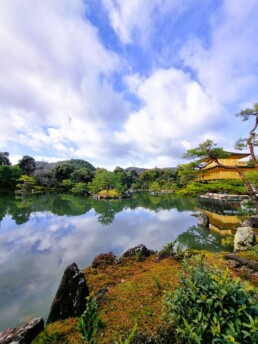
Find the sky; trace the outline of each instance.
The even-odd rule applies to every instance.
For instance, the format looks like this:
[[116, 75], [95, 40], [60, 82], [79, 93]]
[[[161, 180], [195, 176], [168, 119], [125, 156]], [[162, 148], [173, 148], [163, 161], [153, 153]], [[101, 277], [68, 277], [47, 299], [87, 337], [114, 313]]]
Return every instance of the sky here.
[[96, 166], [112, 169], [116, 166], [163, 167], [173, 167], [185, 162], [182, 156], [186, 150], [194, 147], [209, 137], [227, 150], [233, 150], [234, 141], [242, 136], [247, 136], [252, 123], [242, 122], [234, 114], [258, 101], [258, 0], [54, 0], [0, 0], [0, 151], [9, 151], [11, 160], [14, 164], [24, 155], [29, 155], [40, 161], [51, 162], [70, 159], [84, 159]]

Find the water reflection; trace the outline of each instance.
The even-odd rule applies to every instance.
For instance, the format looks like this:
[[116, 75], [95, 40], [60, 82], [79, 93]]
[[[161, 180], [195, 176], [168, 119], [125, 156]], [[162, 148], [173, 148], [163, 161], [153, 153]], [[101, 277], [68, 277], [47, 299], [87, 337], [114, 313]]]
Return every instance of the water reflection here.
[[239, 202], [228, 202], [216, 200], [208, 199], [203, 199], [199, 198], [199, 204], [197, 210], [206, 214], [209, 218], [210, 223], [209, 227], [211, 231], [219, 233], [221, 235], [233, 235], [240, 223], [240, 219], [238, 215], [239, 214], [240, 204]]
[[204, 250], [212, 252], [224, 251], [228, 249], [224, 246], [223, 246], [221, 242], [222, 238], [220, 235], [215, 233], [211, 234], [209, 228], [203, 228], [195, 226], [191, 226], [189, 229], [184, 232], [180, 234], [179, 234], [177, 239], [180, 244], [190, 249], [199, 250]]
[[65, 267], [75, 261], [82, 268], [88, 266], [98, 253], [112, 251], [119, 256], [124, 250], [143, 242], [148, 247], [158, 250], [168, 242], [175, 240], [177, 236], [195, 223], [196, 219], [190, 216], [196, 205], [196, 201], [189, 199], [177, 199], [168, 194], [161, 197], [156, 197], [145, 194], [135, 195], [131, 200], [98, 201], [65, 194], [51, 194], [49, 195], [32, 195], [22, 200], [11, 195], [0, 195], [0, 217], [1, 221], [0, 234], [0, 312], [5, 315], [0, 318], [0, 330], [10, 326], [16, 326], [29, 318], [40, 316], [47, 316], [50, 305]]
[[63, 216], [76, 216], [85, 214], [92, 209], [98, 214], [99, 222], [104, 225], [107, 225], [113, 222], [115, 215], [121, 212], [125, 209], [135, 209], [141, 207], [158, 212], [161, 210], [168, 210], [175, 208], [180, 212], [188, 210], [192, 210], [197, 203], [193, 199], [181, 198], [174, 198], [169, 195], [164, 195], [160, 197], [152, 196], [147, 193], [141, 193], [128, 200], [106, 200], [98, 201], [91, 198], [83, 198], [69, 194], [56, 194], [34, 195], [27, 195], [25, 199], [18, 196], [15, 197], [9, 194], [1, 195], [0, 202], [0, 222], [6, 215], [10, 215], [17, 225], [25, 223], [30, 219], [31, 214], [44, 213], [49, 212], [56, 215]]
[[75, 261], [81, 269], [88, 266], [98, 253], [113, 251], [117, 256], [127, 249], [141, 243], [155, 250], [159, 250], [166, 244], [178, 238], [185, 247], [219, 250], [220, 246], [219, 238], [215, 236], [210, 236], [209, 230], [202, 231], [194, 226], [197, 220], [190, 215], [198, 205], [196, 201], [188, 198], [176, 198], [171, 195], [151, 196], [145, 193], [141, 193], [128, 200], [100, 201], [64, 194], [32, 195], [22, 200], [11, 195], [0, 195], [0, 202], [0, 312], [5, 315], [0, 318], [0, 330], [12, 326], [16, 326], [29, 318], [40, 316], [46, 317], [61, 277], [66, 266]]

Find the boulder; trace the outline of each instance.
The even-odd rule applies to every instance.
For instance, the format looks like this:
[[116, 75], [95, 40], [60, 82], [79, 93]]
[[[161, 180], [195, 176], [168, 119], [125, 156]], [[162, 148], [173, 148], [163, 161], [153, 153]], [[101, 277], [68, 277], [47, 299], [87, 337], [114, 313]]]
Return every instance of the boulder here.
[[201, 213], [196, 213], [191, 215], [194, 216], [197, 218], [197, 222], [199, 226], [204, 227], [209, 227], [209, 218], [207, 214], [200, 212]]
[[258, 215], [253, 215], [243, 221], [242, 223], [242, 227], [245, 227], [258, 228]]
[[133, 248], [131, 248], [126, 251], [122, 254], [122, 257], [131, 257], [135, 256], [139, 254], [141, 254], [142, 257], [148, 257], [153, 254], [156, 253], [152, 250], [148, 249], [145, 245], [141, 244]]
[[85, 278], [84, 273], [78, 269], [77, 265], [74, 263], [66, 268], [55, 297], [52, 304], [48, 318], [47, 323], [51, 323], [59, 320], [64, 319], [71, 317], [77, 317], [81, 316], [84, 311], [86, 306], [86, 302], [85, 298], [89, 295], [89, 290]]
[[249, 249], [249, 248], [255, 244], [255, 235], [251, 227], [238, 227], [237, 231], [234, 238], [234, 251], [244, 251]]
[[27, 344], [31, 343], [34, 339], [44, 328], [44, 322], [42, 318], [36, 318], [18, 328], [11, 328], [7, 329], [0, 333], [0, 343], [3, 344], [17, 343], [18, 344]]

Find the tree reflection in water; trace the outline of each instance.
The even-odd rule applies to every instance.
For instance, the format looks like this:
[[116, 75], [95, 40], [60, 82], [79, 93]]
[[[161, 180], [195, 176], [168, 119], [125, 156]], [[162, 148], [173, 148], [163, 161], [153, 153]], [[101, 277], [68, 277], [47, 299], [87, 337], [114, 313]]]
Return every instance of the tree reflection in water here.
[[0, 222], [6, 215], [10, 215], [17, 225], [22, 224], [28, 221], [31, 214], [36, 216], [38, 212], [48, 212], [60, 216], [77, 216], [85, 214], [93, 209], [98, 216], [98, 221], [104, 226], [111, 224], [114, 220], [116, 215], [125, 209], [129, 209], [133, 210], [141, 207], [153, 211], [157, 213], [162, 210], [166, 210], [177, 209], [178, 212], [182, 212], [188, 210], [192, 211], [197, 204], [195, 200], [187, 198], [177, 198], [170, 195], [152, 196], [147, 193], [141, 193], [134, 195], [132, 199], [124, 200], [95, 200], [90, 197], [86, 198], [69, 194], [52, 194], [41, 194], [37, 195], [33, 194], [27, 194], [25, 198], [23, 198], [9, 194], [1, 195], [2, 200], [0, 202]]
[[199, 250], [206, 250], [212, 252], [216, 252], [224, 250], [226, 251], [230, 251], [232, 249], [229, 247], [225, 247], [221, 244], [222, 236], [216, 233], [211, 234], [209, 228], [204, 228], [195, 226], [191, 226], [188, 230], [178, 235], [177, 241], [186, 248], [190, 249]]

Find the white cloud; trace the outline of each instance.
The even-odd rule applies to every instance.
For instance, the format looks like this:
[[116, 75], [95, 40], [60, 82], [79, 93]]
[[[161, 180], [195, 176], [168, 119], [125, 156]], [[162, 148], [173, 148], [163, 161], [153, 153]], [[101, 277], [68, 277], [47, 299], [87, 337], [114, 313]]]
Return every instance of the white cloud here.
[[147, 79], [137, 81], [137, 76], [128, 79], [128, 84], [133, 86], [132, 91], [136, 93], [144, 105], [139, 110], [131, 114], [124, 127], [124, 131], [116, 133], [117, 140], [121, 140], [121, 143], [132, 142], [136, 145], [135, 149], [138, 153], [143, 155], [154, 156], [152, 163], [156, 161], [155, 165], [169, 166], [173, 162], [173, 157], [179, 157], [184, 151], [190, 147], [192, 142], [197, 142], [203, 133], [221, 124], [221, 116], [225, 111], [216, 100], [206, 94], [199, 84], [191, 79], [190, 75], [174, 68], [171, 68], [166, 70], [162, 69], [156, 71]]
[[[65, 1], [35, 0], [32, 7], [30, 0], [2, 0], [0, 4], [0, 114], [1, 118], [0, 135], [0, 150], [9, 151], [12, 160], [17, 160], [25, 153], [49, 161], [73, 158], [84, 158], [96, 165], [111, 167], [118, 165], [173, 166], [178, 163], [183, 152], [208, 137], [213, 138], [221, 145], [232, 147], [232, 140], [238, 136], [239, 123], [227, 126], [233, 115], [232, 108], [236, 111], [246, 104], [256, 100], [258, 55], [256, 51], [258, 26], [257, 22], [258, 8], [255, 1], [224, 1], [221, 7], [217, 6], [211, 18], [211, 32], [190, 39], [179, 52], [173, 43], [179, 38], [181, 44], [191, 33], [190, 9], [201, 6], [206, 2], [199, 0], [197, 7], [194, 1], [129, 0], [101, 0], [111, 25], [120, 40], [119, 48], [109, 40], [109, 33], [98, 22], [95, 28], [87, 17], [87, 6], [91, 5], [83, 0]], [[160, 60], [165, 60], [166, 69], [156, 68], [159, 64], [158, 53], [155, 44], [161, 32], [166, 34], [161, 38]], [[126, 77], [125, 72], [132, 61], [137, 73]], [[183, 33], [174, 25], [178, 19], [181, 24], [186, 19], [186, 26]], [[125, 81], [125, 93], [119, 92], [124, 86], [114, 82], [117, 76]], [[172, 20], [171, 33], [161, 28]], [[119, 53], [106, 49], [101, 41], [106, 39], [105, 46], [116, 48]], [[144, 68], [144, 58], [149, 58], [149, 67]], [[162, 50], [171, 49], [170, 54], [163, 56]], [[182, 61], [191, 70], [183, 68], [178, 61]], [[139, 53], [139, 62], [137, 53], [144, 45], [144, 52]], [[126, 47], [122, 44], [131, 44], [134, 48]], [[173, 56], [171, 63], [166, 56]], [[130, 102], [135, 110], [131, 111]]]
[[185, 64], [193, 69], [196, 73], [199, 80], [206, 93], [217, 98], [219, 102], [224, 103], [236, 101], [240, 103], [245, 101], [246, 97], [254, 101], [257, 96], [256, 88], [258, 82], [257, 71], [258, 58], [257, 47], [258, 20], [257, 22], [258, 9], [257, 0], [251, 0], [247, 2], [243, 0], [235, 1], [225, 0], [220, 10], [215, 12], [211, 20], [211, 36], [209, 44], [203, 44], [200, 38], [194, 37], [187, 42], [181, 52], [181, 56]]
[[[103, 47], [98, 36], [98, 31], [86, 20], [86, 8], [82, 0], [76, 0], [71, 3], [64, 0], [53, 1], [47, 0], [43, 2], [38, 0], [34, 1], [32, 6], [30, 0], [18, 1], [9, 0], [0, 2], [0, 18], [1, 22], [0, 35], [0, 111], [1, 115], [0, 142], [0, 147], [11, 147], [22, 145], [34, 150], [36, 154], [46, 150], [63, 157], [78, 156], [77, 147], [86, 147], [95, 158], [99, 152], [106, 151], [106, 138], [111, 137], [113, 123], [119, 125], [126, 115], [127, 106], [120, 95], [114, 92], [110, 79], [112, 73], [119, 71], [121, 67], [121, 60], [117, 55]], [[86, 150], [84, 157], [89, 156]]]
[[182, 12], [186, 9], [186, 4], [190, 5], [190, 0], [170, 0], [165, 2], [161, 0], [132, 0], [128, 1], [120, 0], [101, 0], [108, 13], [111, 25], [122, 42], [126, 44], [130, 44], [134, 42], [138, 42], [144, 45], [148, 45], [150, 36], [155, 29], [155, 21], [164, 16], [170, 15], [169, 19], [171, 21]]

